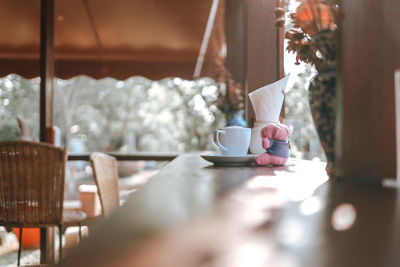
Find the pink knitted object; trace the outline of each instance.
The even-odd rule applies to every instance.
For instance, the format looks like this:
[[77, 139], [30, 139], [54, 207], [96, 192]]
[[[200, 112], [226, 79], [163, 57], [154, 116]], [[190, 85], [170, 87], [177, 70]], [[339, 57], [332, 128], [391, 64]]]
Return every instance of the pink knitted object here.
[[[264, 149], [270, 148], [270, 142], [269, 138], [282, 141], [287, 141], [291, 135], [293, 130], [293, 126], [277, 123], [268, 123], [261, 131], [262, 145]], [[277, 156], [266, 153], [262, 153], [255, 158], [256, 165], [283, 165], [287, 162], [288, 158], [282, 157]]]

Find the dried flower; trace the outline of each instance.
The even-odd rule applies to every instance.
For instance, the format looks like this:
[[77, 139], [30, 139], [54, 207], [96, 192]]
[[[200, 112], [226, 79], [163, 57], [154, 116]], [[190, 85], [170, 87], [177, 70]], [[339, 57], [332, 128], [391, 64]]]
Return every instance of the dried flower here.
[[278, 19], [275, 21], [275, 26], [280, 27], [284, 26], [286, 21], [285, 18], [282, 17]]
[[279, 7], [280, 8], [276, 8], [274, 12], [276, 17], [278, 18], [284, 16], [286, 12], [284, 9]]
[[[295, 12], [289, 14], [291, 20], [293, 24], [293, 28], [288, 30], [285, 34], [285, 38], [288, 39], [288, 43], [287, 50], [296, 54], [296, 64], [298, 64], [302, 61], [314, 65], [319, 70], [323, 60], [317, 56], [318, 50], [313, 44], [312, 40], [314, 35], [319, 32], [327, 30], [335, 30], [337, 26], [339, 0], [298, 0], [300, 3]], [[275, 24], [281, 28], [284, 24], [284, 18], [285, 14], [282, 13], [283, 8], [279, 8], [274, 11], [277, 19]]]

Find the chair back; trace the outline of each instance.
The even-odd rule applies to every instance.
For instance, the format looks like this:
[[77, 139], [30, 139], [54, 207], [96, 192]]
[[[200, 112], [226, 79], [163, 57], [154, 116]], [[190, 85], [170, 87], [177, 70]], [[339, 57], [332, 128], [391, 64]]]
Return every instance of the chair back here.
[[29, 141], [10, 141], [6, 142], [0, 142], [0, 224], [7, 225], [11, 227], [36, 227], [54, 225], [59, 225], [62, 221], [66, 155], [65, 150], [46, 143], [33, 142]]
[[103, 216], [107, 217], [115, 208], [119, 207], [119, 200], [118, 179], [117, 160], [113, 157], [99, 152], [91, 153], [90, 160], [93, 171], [95, 181], [97, 186], [102, 209]]

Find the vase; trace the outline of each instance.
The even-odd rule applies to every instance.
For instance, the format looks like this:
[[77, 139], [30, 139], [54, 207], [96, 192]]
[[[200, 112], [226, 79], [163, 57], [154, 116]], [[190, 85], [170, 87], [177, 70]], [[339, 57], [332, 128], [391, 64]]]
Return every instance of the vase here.
[[237, 126], [246, 127], [247, 125], [247, 123], [244, 118], [244, 110], [238, 110], [240, 111], [236, 111], [230, 114], [227, 114], [227, 126]]
[[314, 45], [320, 52], [323, 62], [316, 75], [311, 81], [309, 87], [309, 101], [312, 117], [323, 149], [326, 156], [327, 162], [326, 172], [331, 177], [335, 177], [335, 141], [336, 107], [336, 73], [335, 56], [336, 52], [335, 45], [335, 31], [324, 31], [318, 33], [311, 38]]

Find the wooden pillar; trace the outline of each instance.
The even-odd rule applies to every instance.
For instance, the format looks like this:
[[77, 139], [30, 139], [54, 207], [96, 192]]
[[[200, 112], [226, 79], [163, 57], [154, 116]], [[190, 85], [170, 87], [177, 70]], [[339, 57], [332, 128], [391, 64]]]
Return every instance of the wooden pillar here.
[[341, 28], [340, 54], [338, 67], [339, 75], [338, 84], [337, 145], [336, 149], [337, 175], [342, 178], [378, 181], [386, 177], [395, 177], [396, 172], [394, 86], [394, 70], [400, 66], [400, 0], [352, 0], [350, 1], [341, 1], [343, 18]]
[[[274, 10], [279, 4], [279, 0], [246, 0], [247, 4], [247, 94], [267, 84], [275, 82], [281, 77], [283, 70], [283, 54], [282, 35], [282, 30], [278, 30], [275, 26], [275, 19]], [[250, 127], [253, 125], [254, 117], [254, 112], [248, 97], [246, 99], [247, 103], [246, 118]]]
[[53, 127], [53, 109], [54, 65], [54, 0], [41, 0], [41, 14], [40, 59], [40, 76], [41, 80], [40, 87], [40, 141], [45, 142], [47, 141], [47, 128]]
[[246, 77], [247, 73], [246, 68], [246, 47], [247, 43], [246, 34], [246, 0], [225, 0], [225, 25], [226, 33], [227, 53], [226, 64], [228, 69], [232, 75], [234, 80], [241, 83], [244, 87], [246, 83]]
[[[45, 142], [52, 141], [47, 138], [51, 136], [51, 130], [46, 129], [52, 129], [53, 121], [53, 91], [54, 69], [54, 0], [41, 0], [40, 43], [40, 76], [41, 80], [40, 85], [40, 141]], [[41, 263], [54, 263], [54, 235], [52, 226], [47, 228], [42, 228], [40, 236], [41, 254]]]

